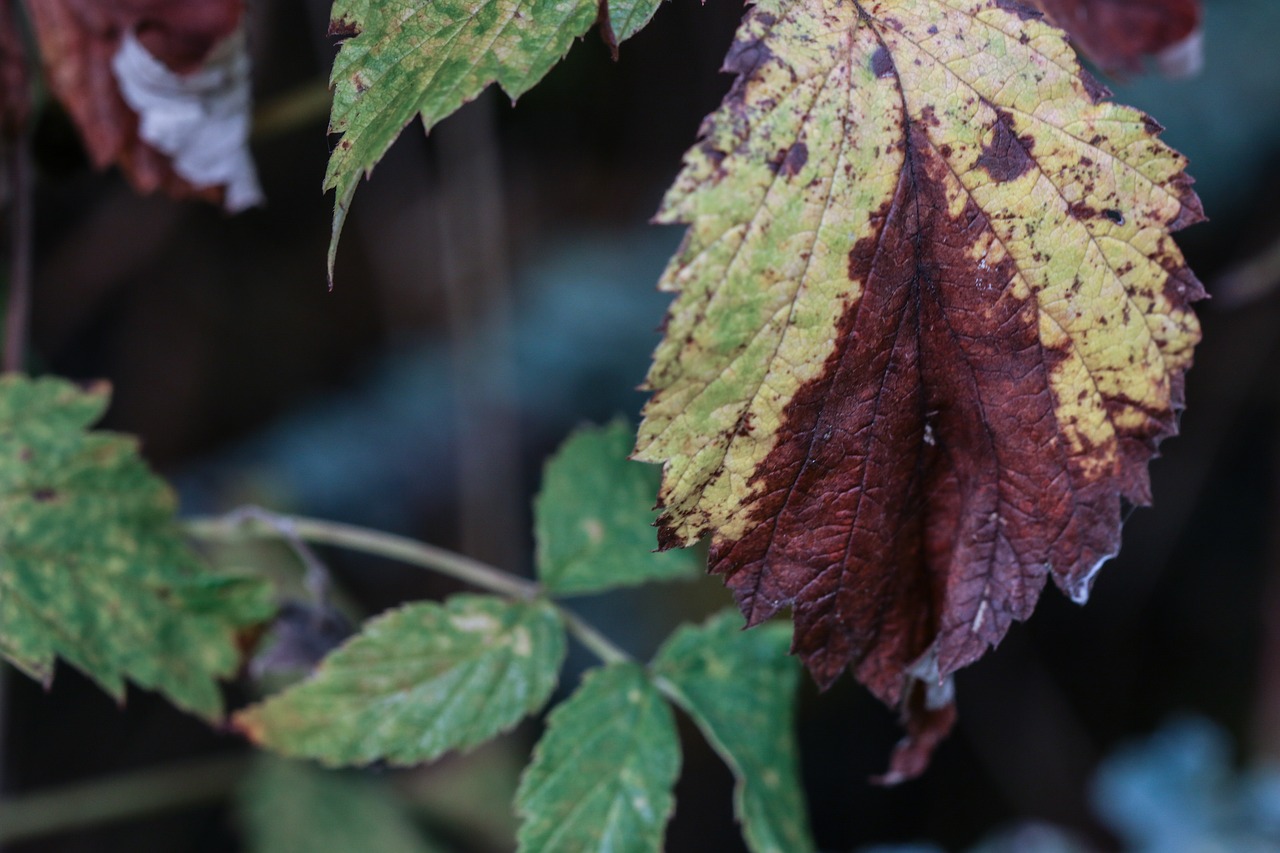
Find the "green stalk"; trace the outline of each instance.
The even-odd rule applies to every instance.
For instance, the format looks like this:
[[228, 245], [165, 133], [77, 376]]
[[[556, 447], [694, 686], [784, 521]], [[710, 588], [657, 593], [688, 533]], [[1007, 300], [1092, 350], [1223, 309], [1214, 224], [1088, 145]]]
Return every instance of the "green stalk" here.
[[[511, 574], [477, 560], [403, 536], [343, 523], [274, 513], [255, 507], [246, 507], [223, 516], [190, 518], [184, 522], [185, 531], [194, 538], [211, 541], [232, 541], [249, 537], [262, 538], [266, 537], [295, 538], [312, 544], [333, 546], [383, 557], [436, 572], [472, 586], [505, 596], [523, 599], [536, 598], [544, 592], [540, 584]], [[559, 612], [568, 630], [581, 644], [606, 663], [629, 661], [631, 657], [592, 625], [556, 602], [552, 602]]]

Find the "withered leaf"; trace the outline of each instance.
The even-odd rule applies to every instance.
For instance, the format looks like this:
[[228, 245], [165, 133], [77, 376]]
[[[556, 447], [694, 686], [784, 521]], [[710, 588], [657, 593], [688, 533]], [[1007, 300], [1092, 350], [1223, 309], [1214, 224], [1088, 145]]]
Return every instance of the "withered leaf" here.
[[1029, 4], [1039, 9], [1053, 22], [1067, 31], [1076, 47], [1105, 70], [1127, 72], [1139, 70], [1145, 57], [1155, 57], [1160, 69], [1172, 76], [1183, 76], [1199, 70], [1201, 57], [1200, 38], [1201, 9], [1199, 0], [1026, 0]]
[[1082, 602], [1100, 565], [1119, 549], [1122, 501], [1149, 502], [1147, 466], [1160, 440], [1173, 433], [1199, 326], [1188, 304], [1204, 294], [1168, 233], [1203, 218], [1182, 158], [1155, 138], [1158, 127], [1140, 112], [1109, 103], [1078, 65], [1063, 33], [1010, 0], [760, 0], [748, 14], [725, 64], [738, 78], [665, 200], [658, 220], [692, 226], [660, 285], [677, 293], [648, 381], [653, 391], [638, 438], [637, 459], [664, 463], [660, 542], [673, 548], [711, 534], [710, 570], [723, 575], [751, 624], [790, 606], [796, 623], [793, 648], [824, 687], [847, 669], [907, 719], [909, 737], [895, 755], [890, 780], [917, 774], [952, 719], [950, 676], [1000, 640], [1013, 620], [1028, 618], [1047, 578]]
[[[256, 181], [245, 147], [248, 128], [247, 77], [230, 70], [205, 66], [212, 56], [232, 63], [244, 13], [243, 0], [212, 0], [195, 4], [163, 0], [43, 0], [27, 4], [34, 26], [49, 87], [73, 119], [96, 168], [117, 165], [140, 193], [161, 192], [179, 198], [198, 198], [238, 210], [257, 202]], [[140, 116], [137, 110], [156, 101], [138, 86], [122, 87], [120, 77], [143, 65], [153, 87], [175, 90], [173, 82], [191, 79], [204, 86], [195, 116], [184, 116], [202, 126], [183, 129], [176, 144], [172, 117], [191, 112], [189, 108], [170, 110], [170, 117]], [[192, 167], [182, 148], [211, 143], [235, 159], [230, 165], [206, 152], [197, 152], [198, 166]], [[227, 116], [243, 98], [243, 116]], [[220, 99], [214, 89], [228, 89]], [[222, 125], [208, 125], [214, 119], [225, 121]]]
[[26, 127], [31, 109], [31, 87], [27, 55], [21, 30], [16, 0], [0, 0], [0, 143], [18, 137]]

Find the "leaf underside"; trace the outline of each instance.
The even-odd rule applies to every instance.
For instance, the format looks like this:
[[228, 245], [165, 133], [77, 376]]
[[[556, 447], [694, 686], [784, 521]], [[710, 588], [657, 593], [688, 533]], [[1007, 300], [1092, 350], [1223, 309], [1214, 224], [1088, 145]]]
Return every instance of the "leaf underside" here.
[[640, 667], [626, 662], [590, 671], [577, 691], [550, 714], [546, 731], [522, 777], [515, 803], [523, 822], [518, 834], [519, 850], [528, 853], [657, 853], [661, 850], [665, 828], [674, 806], [673, 788], [680, 766], [679, 742], [671, 710]]
[[217, 575], [206, 569], [188, 548], [174, 520], [174, 496], [138, 457], [135, 441], [121, 435], [87, 431], [107, 407], [106, 385], [84, 391], [63, 380], [0, 376], [0, 501], [4, 522], [0, 530], [0, 654], [26, 674], [49, 683], [59, 656], [85, 673], [119, 701], [125, 697], [125, 680], [159, 691], [180, 706], [212, 720], [221, 716], [222, 702], [217, 680], [231, 676], [239, 664], [236, 627], [268, 619], [271, 607], [266, 587], [253, 580]]
[[325, 658], [311, 678], [235, 715], [235, 724], [255, 742], [285, 755], [313, 758], [329, 765], [364, 765], [382, 759], [399, 766], [430, 761], [450, 750], [471, 748], [514, 726], [520, 719], [542, 707], [554, 689], [565, 650], [564, 629], [554, 608], [542, 601], [509, 602], [488, 596], [456, 595], [443, 604], [423, 602], [407, 605], [369, 621], [358, 635]]
[[1158, 127], [1140, 112], [1105, 102], [1106, 92], [1081, 70], [1062, 33], [1013, 0], [761, 0], [748, 13], [725, 65], [738, 77], [664, 202], [658, 220], [692, 226], [660, 285], [677, 293], [647, 381], [653, 391], [638, 438], [637, 459], [664, 463], [660, 542], [682, 547], [711, 534], [710, 570], [723, 575], [751, 624], [790, 606], [796, 625], [793, 646], [823, 687], [848, 668], [883, 701], [904, 710], [911, 738], [896, 755], [891, 780], [923, 770], [929, 746], [951, 722], [949, 675], [982, 655], [1016, 620], [1029, 616], [1047, 578], [1083, 602], [1097, 569], [1119, 547], [1121, 502], [1149, 503], [1147, 465], [1161, 439], [1173, 433], [1199, 326], [1188, 304], [1204, 294], [1168, 233], [1203, 218], [1182, 158], [1157, 139]]

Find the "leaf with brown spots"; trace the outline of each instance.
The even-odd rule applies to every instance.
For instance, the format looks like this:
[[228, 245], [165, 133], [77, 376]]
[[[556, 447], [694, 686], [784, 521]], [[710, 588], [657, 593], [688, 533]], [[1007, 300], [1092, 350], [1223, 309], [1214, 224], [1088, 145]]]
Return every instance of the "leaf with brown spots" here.
[[1197, 72], [1201, 64], [1201, 15], [1200, 0], [1026, 0], [1067, 31], [1077, 48], [1105, 70], [1116, 72], [1137, 72], [1146, 57], [1153, 56], [1163, 72], [1171, 76], [1183, 76]]
[[723, 575], [752, 625], [790, 607], [796, 624], [793, 648], [824, 687], [847, 669], [907, 719], [908, 736], [895, 754], [889, 781], [918, 774], [953, 720], [950, 676], [1000, 640], [1013, 620], [1027, 619], [1047, 579], [1084, 602], [1098, 567], [1119, 548], [1122, 502], [1149, 502], [1147, 465], [1161, 439], [1173, 434], [1199, 326], [1188, 304], [1204, 293], [1168, 234], [1203, 218], [1182, 158], [1155, 138], [1156, 126], [1142, 113], [1106, 102], [1079, 67], [1063, 33], [1006, 0], [763, 0], [748, 13], [725, 65], [739, 76], [720, 109], [709, 118], [658, 218], [691, 227], [660, 286], [677, 294], [648, 379], [653, 395], [639, 433], [637, 458], [664, 464], [660, 542], [683, 547], [711, 534], [710, 570]]
[[[196, 3], [173, 0], [40, 0], [26, 4], [35, 30], [48, 85], [75, 122], [95, 167], [118, 166], [138, 192], [162, 192], [178, 198], [198, 198], [238, 210], [259, 202], [256, 177], [247, 150], [249, 115], [247, 57], [240, 28], [244, 13], [244, 0], [217, 0]], [[195, 87], [184, 102], [180, 96], [167, 115], [148, 117], [148, 106], [183, 93], [184, 84]], [[195, 122], [181, 120], [194, 112]]]

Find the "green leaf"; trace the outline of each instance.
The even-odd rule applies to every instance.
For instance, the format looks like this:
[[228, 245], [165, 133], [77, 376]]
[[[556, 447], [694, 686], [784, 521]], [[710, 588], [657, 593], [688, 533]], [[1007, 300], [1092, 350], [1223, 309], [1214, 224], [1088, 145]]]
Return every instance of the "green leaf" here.
[[58, 656], [80, 669], [119, 701], [124, 697], [126, 679], [162, 693], [179, 706], [213, 720], [221, 716], [222, 702], [216, 679], [233, 675], [240, 661], [234, 629], [268, 618], [272, 608], [267, 587], [256, 580], [215, 575], [189, 550], [175, 522], [175, 500], [169, 489], [141, 462], [133, 439], [111, 433], [87, 431], [108, 405], [108, 389], [105, 383], [84, 391], [64, 380], [0, 376], [0, 573], [0, 654], [28, 675], [49, 683]]
[[621, 42], [629, 38], [647, 25], [661, 4], [662, 0], [609, 0], [608, 5], [610, 24], [617, 42]]
[[793, 734], [793, 702], [799, 674], [799, 663], [789, 655], [790, 629], [784, 624], [770, 623], [750, 632], [742, 630], [742, 617], [726, 610], [699, 627], [684, 626], [671, 637], [655, 659], [653, 671], [671, 687], [681, 705], [732, 770], [736, 779], [735, 809], [753, 853], [802, 853], [816, 848], [809, 831], [797, 762], [797, 750]]
[[344, 42], [334, 62], [330, 83], [335, 91], [329, 132], [344, 134], [330, 157], [324, 188], [337, 190], [329, 264], [330, 277], [340, 231], [361, 175], [369, 173], [412, 118], [420, 115], [426, 132], [496, 81], [513, 100], [533, 86], [566, 54], [573, 40], [584, 34], [597, 18], [597, 0], [429, 0], [371, 3], [367, 0], [337, 0], [333, 7], [331, 31], [358, 34]]
[[393, 789], [386, 782], [351, 773], [325, 770], [299, 762], [264, 756], [242, 784], [237, 797], [237, 811], [250, 853], [432, 853], [444, 849], [428, 842], [421, 830], [415, 826]]
[[524, 821], [518, 834], [519, 850], [529, 853], [643, 853], [661, 850], [664, 830], [674, 805], [672, 790], [680, 768], [679, 742], [671, 710], [640, 667], [626, 662], [590, 671], [577, 691], [549, 715], [548, 726], [521, 781], [516, 800], [517, 809]]
[[[337, 190], [328, 265], [331, 280], [339, 235], [361, 176], [369, 174], [414, 115], [421, 117], [425, 132], [496, 82], [513, 101], [540, 81], [568, 51], [574, 39], [584, 35], [600, 15], [601, 0], [482, 0], [466, 3], [455, 0], [403, 0], [375, 3], [364, 0], [335, 0], [330, 32], [348, 37], [336, 57], [330, 81], [334, 94], [329, 130], [344, 136], [332, 151], [324, 187]], [[639, 31], [652, 17], [661, 0], [624, 0], [607, 6], [614, 45]]]
[[564, 629], [554, 608], [544, 601], [509, 602], [489, 596], [457, 595], [443, 604], [428, 601], [408, 605], [368, 621], [361, 633], [325, 658], [311, 678], [237, 714], [234, 723], [256, 742], [286, 755], [311, 757], [331, 765], [365, 764], [380, 759], [399, 765], [429, 761], [452, 749], [467, 749], [500, 734], [543, 705], [554, 688], [565, 649]]
[[658, 580], [692, 578], [700, 574], [704, 565], [698, 554], [685, 550], [656, 553], [653, 526], [657, 513], [652, 509], [660, 480], [659, 468], [627, 460], [634, 438], [631, 428], [621, 420], [604, 427], [582, 429], [571, 436], [546, 466], [543, 487], [534, 504], [539, 575], [548, 589], [557, 594], [583, 593]]

